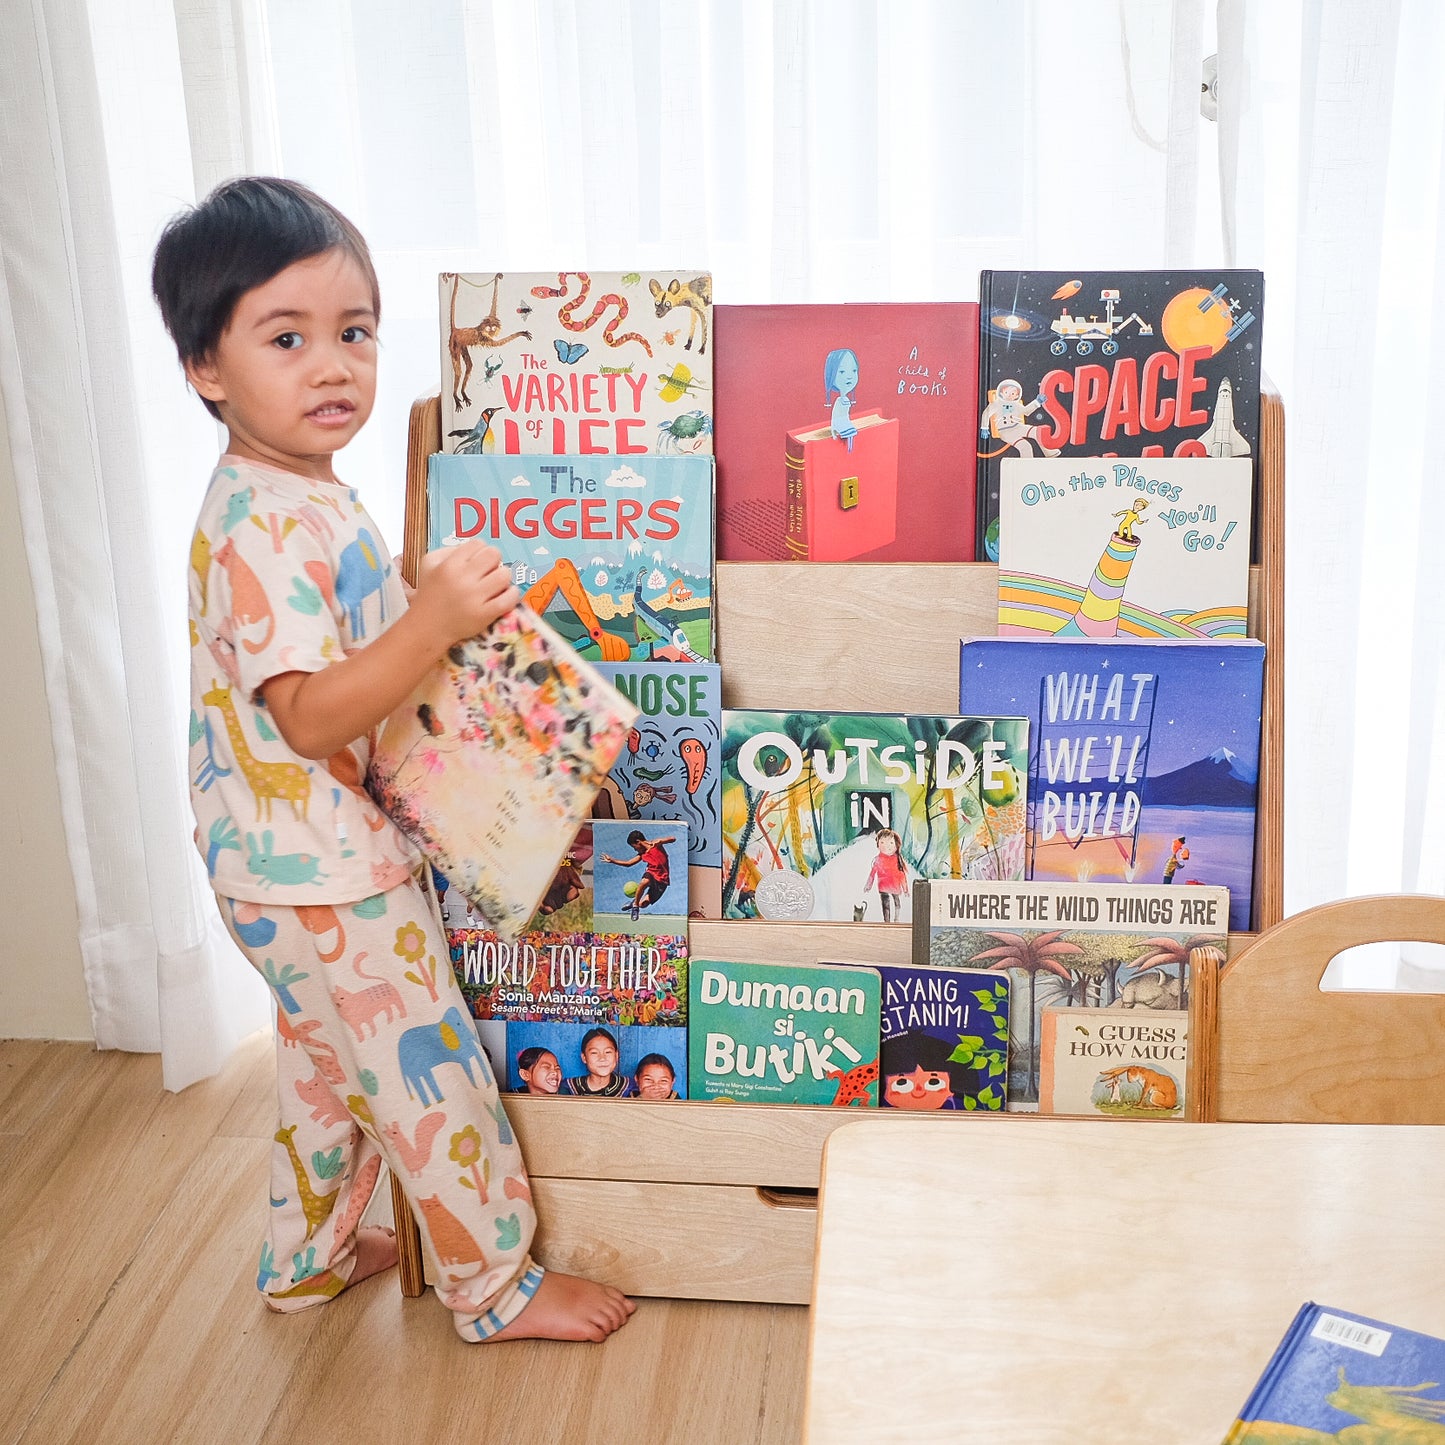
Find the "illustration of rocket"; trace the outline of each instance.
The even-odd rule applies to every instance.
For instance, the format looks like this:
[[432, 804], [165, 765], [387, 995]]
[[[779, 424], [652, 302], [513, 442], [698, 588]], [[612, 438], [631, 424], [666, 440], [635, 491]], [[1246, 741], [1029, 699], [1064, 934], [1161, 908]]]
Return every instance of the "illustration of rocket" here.
[[1250, 452], [1250, 445], [1243, 435], [1235, 428], [1233, 409], [1233, 389], [1229, 378], [1225, 377], [1220, 382], [1210, 424], [1199, 438], [1210, 457], [1222, 457], [1247, 456]]

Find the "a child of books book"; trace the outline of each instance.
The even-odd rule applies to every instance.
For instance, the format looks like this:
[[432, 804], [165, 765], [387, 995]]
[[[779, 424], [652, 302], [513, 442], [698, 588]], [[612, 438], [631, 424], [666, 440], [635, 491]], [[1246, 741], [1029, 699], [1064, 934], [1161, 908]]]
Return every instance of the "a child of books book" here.
[[1307, 1302], [1303, 1304], [1221, 1445], [1280, 1445], [1285, 1442], [1332, 1442], [1358, 1439], [1362, 1444], [1445, 1445], [1445, 1340], [1346, 1311]]
[[498, 546], [528, 607], [543, 615], [585, 658], [603, 661], [703, 661], [714, 657], [713, 568], [713, 462], [711, 456], [505, 456], [436, 454], [429, 459], [427, 491], [430, 548], [476, 537]]
[[880, 987], [877, 971], [867, 967], [820, 964], [762, 964], [694, 959], [690, 970], [689, 997], [690, 1097], [720, 1101], [866, 1106], [877, 1105]]
[[439, 278], [441, 334], [441, 425], [443, 450], [456, 453], [631, 454], [650, 452], [711, 453], [713, 449], [712, 362], [712, 285], [710, 273], [689, 270], [656, 272], [444, 273]]
[[611, 817], [639, 819], [651, 824], [677, 822], [686, 824], [688, 841], [687, 916], [717, 919], [721, 917], [721, 715], [720, 670], [716, 663], [659, 662], [598, 664], [598, 671], [638, 708], [638, 717], [594, 807], [594, 817], [602, 814], [604, 801]]
[[533, 915], [567, 849], [625, 743], [637, 710], [528, 608], [518, 606], [479, 637], [458, 643], [384, 724], [372, 757], [366, 786], [384, 810], [502, 937], [513, 937]]
[[1052, 1007], [1041, 1010], [1039, 1110], [1040, 1114], [1095, 1115], [1129, 1118], [1184, 1117], [1187, 1085], [1188, 1012], [1152, 1009], [1142, 1019], [1137, 1011], [1115, 1014], [1097, 1009]]
[[[1110, 1042], [1172, 1042], [1187, 1011], [1190, 983], [1195, 967], [1220, 968], [1227, 957], [1229, 898], [1224, 888], [938, 880], [918, 884], [912, 935], [913, 963], [1008, 973], [1011, 978], [1008, 1108], [1032, 1111], [1041, 1107], [1045, 1015], [1051, 1009], [1083, 1009], [1113, 1027]], [[1101, 1067], [1146, 1066], [1173, 1079], [1182, 1111], [1187, 1057], [1167, 1053], [1137, 1056], [1081, 1049], [1075, 1057], [1098, 1058]], [[1108, 1112], [1070, 1107], [1078, 1094], [1063, 1092], [1054, 1051], [1055, 1112]], [[1142, 1079], [1122, 1079], [1114, 1104], [1134, 1097]], [[1144, 1039], [1152, 1028], [1160, 1030], [1161, 1039]], [[1069, 1041], [1057, 1028], [1050, 1041]], [[1127, 1039], [1118, 1029], [1137, 1026]]]
[[1004, 458], [1000, 473], [999, 634], [1006, 637], [1245, 637], [1247, 627], [1252, 469], [1246, 458], [1148, 458], [1142, 459]]
[[1204, 884], [1229, 888], [1231, 930], [1246, 931], [1250, 925], [1263, 675], [1264, 644], [1254, 640], [1015, 639], [977, 638], [961, 646], [960, 705], [962, 711], [1022, 714], [1030, 719], [1027, 876], [1038, 881]]
[[977, 368], [977, 308], [973, 302], [885, 304], [741, 305], [716, 307], [717, 367], [718, 557], [728, 560], [899, 561], [973, 561], [974, 462], [958, 441], [973, 434]]
[[1005, 457], [1251, 457], [1258, 456], [1263, 275], [1258, 271], [1134, 271], [1101, 272], [983, 271], [980, 283], [980, 357], [977, 413], [977, 557], [998, 560], [1000, 461]]
[[[687, 1009], [686, 824], [659, 827], [633, 821], [593, 820], [581, 826], [528, 927], [514, 939], [503, 939], [447, 886], [439, 889], [453, 967], [481, 1036], [495, 1057], [505, 1087], [528, 1093], [566, 1092], [625, 1098], [637, 1092], [637, 1072], [646, 1064], [640, 1097], [647, 1097], [659, 1054], [671, 1073], [667, 1096], [687, 1097], [686, 1028]], [[592, 1034], [601, 1027], [609, 1037], [595, 1048]]]
[[795, 713], [723, 710], [722, 787], [723, 917], [798, 920], [908, 922], [912, 915], [911, 890], [916, 879], [949, 877], [1022, 878], [1025, 779], [1028, 751], [1027, 725], [1016, 714], [920, 715]]

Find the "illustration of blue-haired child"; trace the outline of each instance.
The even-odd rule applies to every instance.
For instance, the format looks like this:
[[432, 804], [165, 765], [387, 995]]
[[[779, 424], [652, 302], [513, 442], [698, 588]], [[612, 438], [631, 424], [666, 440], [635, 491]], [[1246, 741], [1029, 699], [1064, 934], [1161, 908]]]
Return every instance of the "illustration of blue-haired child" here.
[[859, 363], [856, 354], [850, 348], [838, 348], [829, 352], [824, 363], [825, 404], [831, 404], [830, 426], [833, 437], [844, 440], [850, 453], [858, 429], [851, 419], [853, 395], [859, 381]]

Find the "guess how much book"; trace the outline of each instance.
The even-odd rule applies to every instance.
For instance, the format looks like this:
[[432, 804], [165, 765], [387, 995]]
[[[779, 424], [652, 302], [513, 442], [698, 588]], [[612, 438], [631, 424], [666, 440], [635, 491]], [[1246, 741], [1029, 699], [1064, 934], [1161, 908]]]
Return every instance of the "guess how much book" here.
[[590, 661], [703, 661], [714, 657], [712, 457], [437, 456], [428, 459], [429, 546], [435, 548], [478, 536], [498, 547], [529, 607], [541, 614]]
[[[719, 346], [717, 368], [718, 556], [726, 560], [973, 561], [974, 463], [959, 441], [973, 435], [978, 353], [978, 312], [972, 301], [886, 304], [719, 305], [715, 313]], [[798, 461], [799, 510], [789, 508], [789, 451]]]
[[1193, 968], [1220, 968], [1227, 957], [1229, 897], [1225, 888], [1132, 884], [994, 883], [945, 879], [919, 884], [912, 938], [914, 964], [1008, 972], [1011, 979], [1008, 1108], [1039, 1108], [1045, 1010], [1082, 1007], [1104, 1019], [1137, 1021], [1142, 1025], [1186, 1014]]
[[519, 606], [480, 636], [457, 644], [384, 724], [372, 757], [366, 785], [380, 806], [502, 937], [514, 937], [532, 916], [627, 738], [636, 710], [529, 609]]
[[694, 959], [689, 984], [689, 1044], [691, 1097], [696, 1099], [857, 1106], [876, 1106], [879, 1069], [879, 977], [873, 969], [847, 965], [805, 964], [759, 964]]
[[1146, 1118], [1184, 1117], [1187, 1089], [1188, 1012], [1152, 1010], [1142, 1017], [1137, 1011], [1117, 1014], [1096, 1009], [1044, 1008], [1041, 1018], [1039, 1113], [1048, 1114]]
[[1027, 725], [1017, 716], [987, 716], [789, 713], [724, 709], [722, 789], [723, 917], [896, 923], [910, 921], [912, 882], [929, 877], [1021, 878], [1023, 869], [1024, 785], [1028, 752]]
[[1261, 271], [1135, 271], [1102, 272], [983, 271], [980, 283], [980, 364], [976, 420], [978, 560], [998, 560], [1000, 463], [1004, 457], [1257, 457], [1259, 445], [1260, 357], [1264, 283]]
[[1021, 713], [1030, 719], [1027, 876], [1037, 881], [1216, 885], [1230, 890], [1230, 929], [1243, 932], [1250, 927], [1264, 656], [1264, 645], [1254, 640], [980, 639], [961, 644], [960, 695], [962, 709]]
[[598, 671], [638, 709], [637, 719], [595, 805], [593, 815], [600, 815], [605, 802], [612, 817], [686, 824], [689, 843], [686, 911], [688, 916], [716, 919], [721, 917], [721, 718], [720, 669], [716, 663], [599, 663]]
[[1347, 1311], [1306, 1302], [1299, 1310], [1221, 1445], [1272, 1445], [1286, 1441], [1341, 1441], [1349, 1439], [1408, 1442], [1425, 1445], [1445, 1439], [1445, 1340]]
[[712, 276], [698, 271], [639, 272], [445, 273], [439, 277], [441, 352], [441, 424], [443, 451], [470, 454], [712, 453]]
[[1004, 458], [1000, 471], [999, 634], [1006, 637], [1243, 637], [1247, 630], [1252, 470], [1247, 458], [1176, 458], [1117, 460]]

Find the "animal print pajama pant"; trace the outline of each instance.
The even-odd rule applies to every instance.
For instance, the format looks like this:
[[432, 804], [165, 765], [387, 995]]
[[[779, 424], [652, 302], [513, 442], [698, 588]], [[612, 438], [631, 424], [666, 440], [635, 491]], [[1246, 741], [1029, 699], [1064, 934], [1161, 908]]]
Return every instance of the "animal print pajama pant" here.
[[217, 899], [228, 929], [276, 998], [279, 1122], [272, 1159], [269, 1228], [260, 1259], [258, 1286], [275, 1310], [296, 1310], [335, 1297], [354, 1270], [356, 1229], [386, 1163], [404, 1188], [418, 1222], [429, 1275], [464, 1340], [487, 1339], [520, 1315], [543, 1277], [527, 1253], [536, 1222], [522, 1157], [499, 1097], [495, 1079], [452, 973], [435, 898], [415, 880], [352, 904], [290, 906]]

